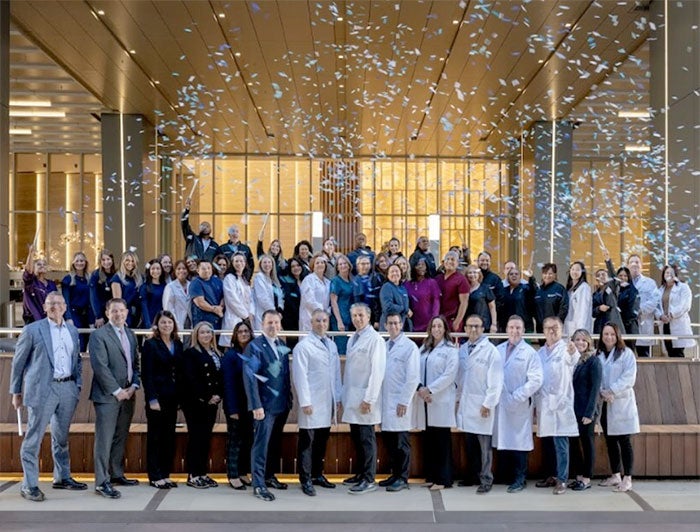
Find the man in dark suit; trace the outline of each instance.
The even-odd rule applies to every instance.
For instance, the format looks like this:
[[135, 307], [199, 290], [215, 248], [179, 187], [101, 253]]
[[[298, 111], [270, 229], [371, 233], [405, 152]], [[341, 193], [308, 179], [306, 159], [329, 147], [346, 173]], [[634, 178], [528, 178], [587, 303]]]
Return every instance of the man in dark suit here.
[[21, 493], [23, 498], [37, 502], [45, 500], [44, 493], [38, 488], [39, 464], [39, 450], [47, 425], [51, 424], [52, 453], [54, 465], [53, 489], [85, 490], [88, 486], [71, 478], [68, 444], [69, 428], [79, 397], [82, 382], [78, 332], [74, 326], [65, 322], [63, 316], [66, 310], [65, 299], [57, 292], [51, 292], [47, 296], [43, 306], [48, 317], [26, 326], [19, 337], [12, 364], [10, 391], [14, 408], [19, 409], [24, 402], [29, 412], [27, 431], [21, 446], [20, 454], [24, 475]]
[[256, 338], [245, 349], [244, 382], [249, 408], [254, 416], [254, 438], [251, 456], [254, 493], [256, 497], [266, 501], [273, 501], [276, 497], [266, 488], [287, 489], [287, 485], [279, 481], [274, 475], [275, 468], [279, 463], [282, 434], [292, 402], [290, 383], [289, 358], [289, 349], [278, 337], [281, 327], [281, 315], [275, 310], [268, 310], [263, 313], [262, 335]]
[[135, 392], [140, 387], [136, 337], [125, 325], [128, 310], [124, 299], [114, 298], [107, 303], [106, 314], [109, 322], [91, 334], [89, 342], [90, 361], [94, 372], [90, 397], [94, 404], [96, 414], [94, 456], [96, 493], [107, 498], [120, 498], [120, 492], [113, 488], [113, 484], [129, 486], [138, 484], [138, 480], [127, 479], [124, 475], [123, 462], [126, 442], [134, 410]]

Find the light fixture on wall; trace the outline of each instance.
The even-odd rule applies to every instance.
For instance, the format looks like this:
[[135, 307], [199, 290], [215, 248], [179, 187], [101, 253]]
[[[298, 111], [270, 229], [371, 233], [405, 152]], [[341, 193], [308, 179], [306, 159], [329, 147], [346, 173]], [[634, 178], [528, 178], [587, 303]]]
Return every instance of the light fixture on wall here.
[[438, 241], [440, 238], [440, 226], [441, 218], [439, 214], [432, 214], [428, 216], [428, 229], [429, 237], [428, 237], [430, 241]]
[[28, 100], [10, 99], [9, 103], [10, 107], [52, 107], [52, 102], [48, 100]]
[[619, 110], [617, 116], [620, 118], [629, 118], [650, 119], [652, 114], [647, 110]]
[[10, 109], [9, 114], [10, 117], [27, 118], [33, 117], [44, 118], [65, 118], [66, 114], [64, 111], [52, 111], [44, 110], [38, 111], [32, 110]]
[[629, 144], [625, 145], [625, 152], [636, 153], [643, 153], [650, 152], [651, 150], [650, 146], [642, 144]]
[[319, 211], [312, 211], [312, 238], [319, 238], [319, 239], [323, 237], [323, 212]]
[[28, 128], [10, 128], [9, 130], [9, 134], [12, 135], [30, 135], [32, 134], [32, 130]]

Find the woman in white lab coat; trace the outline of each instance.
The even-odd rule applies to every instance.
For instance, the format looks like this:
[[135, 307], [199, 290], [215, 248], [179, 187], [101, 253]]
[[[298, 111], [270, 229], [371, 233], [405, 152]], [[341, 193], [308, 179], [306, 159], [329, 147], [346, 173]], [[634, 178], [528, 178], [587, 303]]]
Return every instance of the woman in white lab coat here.
[[300, 301], [299, 324], [299, 331], [311, 331], [311, 316], [314, 310], [318, 309], [322, 309], [330, 314], [330, 286], [331, 282], [325, 275], [327, 264], [326, 256], [322, 254], [316, 254], [311, 258], [310, 265], [312, 273], [306, 276], [301, 284], [300, 290], [301, 294]]
[[601, 422], [606, 441], [612, 476], [602, 481], [599, 486], [615, 486], [615, 491], [624, 492], [632, 490], [633, 450], [631, 443], [631, 435], [639, 433], [640, 427], [634, 387], [637, 369], [635, 355], [625, 344], [622, 339], [619, 327], [613, 323], [608, 323], [603, 328], [600, 335], [597, 355], [603, 366], [603, 373], [600, 394], [604, 402], [602, 407]]
[[[253, 324], [254, 314], [254, 309], [252, 295], [252, 290], [248, 281], [247, 262], [247, 258], [245, 254], [241, 252], [237, 252], [231, 257], [232, 267], [232, 272], [226, 274], [223, 280], [224, 299], [225, 309], [222, 326], [222, 330], [232, 330], [240, 322], [247, 318]], [[229, 347], [231, 343], [231, 334], [221, 334], [219, 340], [219, 346]]]
[[450, 334], [448, 325], [444, 317], [440, 316], [431, 319], [428, 325], [428, 335], [421, 349], [420, 385], [414, 399], [414, 427], [425, 431], [424, 442], [424, 469], [427, 485], [433, 490], [438, 490], [452, 485], [453, 468], [452, 461], [451, 428], [455, 427], [456, 380], [459, 363], [458, 350]]
[[[692, 335], [691, 322], [689, 314], [692, 302], [692, 293], [687, 283], [681, 282], [678, 277], [678, 267], [674, 265], [667, 265], [662, 269], [661, 285], [657, 291], [657, 308], [655, 315], [663, 323], [663, 335]], [[695, 340], [690, 339], [664, 340], [669, 357], [684, 357], [684, 348], [695, 346]]]
[[252, 292], [253, 296], [254, 316], [254, 330], [262, 330], [262, 315], [267, 310], [275, 310], [282, 312], [284, 305], [284, 295], [279, 281], [277, 275], [275, 264], [271, 256], [267, 255], [262, 255], [258, 261], [259, 271], [253, 276], [253, 288]]
[[580, 261], [575, 261], [570, 267], [566, 287], [569, 297], [569, 306], [567, 315], [564, 324], [564, 331], [565, 335], [570, 336], [578, 329], [584, 329], [590, 333], [593, 329], [592, 308], [592, 293], [591, 288], [587, 281], [587, 276], [584, 263]]

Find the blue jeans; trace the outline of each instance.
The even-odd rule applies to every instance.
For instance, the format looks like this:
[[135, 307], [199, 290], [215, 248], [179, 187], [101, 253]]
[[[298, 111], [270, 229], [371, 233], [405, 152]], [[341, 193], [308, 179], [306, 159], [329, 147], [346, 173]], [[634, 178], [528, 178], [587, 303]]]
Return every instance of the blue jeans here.
[[569, 461], [569, 438], [565, 436], [556, 436], [552, 438], [554, 444], [556, 459], [556, 473], [557, 479], [561, 482], [566, 483], [568, 479]]

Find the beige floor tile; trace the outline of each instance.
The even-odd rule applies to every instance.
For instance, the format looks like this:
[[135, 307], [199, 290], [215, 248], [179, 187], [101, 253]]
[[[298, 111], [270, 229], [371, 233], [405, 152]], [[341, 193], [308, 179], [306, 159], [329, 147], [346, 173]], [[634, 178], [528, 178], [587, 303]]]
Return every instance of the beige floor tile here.
[[25, 500], [20, 495], [20, 482], [0, 494], [0, 511], [135, 511], [143, 511], [156, 491], [148, 486], [138, 486], [118, 489], [122, 495], [121, 499], [109, 500], [94, 493], [94, 483], [88, 483], [88, 491], [53, 490], [50, 482], [41, 482], [39, 487], [44, 493], [46, 497], [45, 501], [39, 503]]

